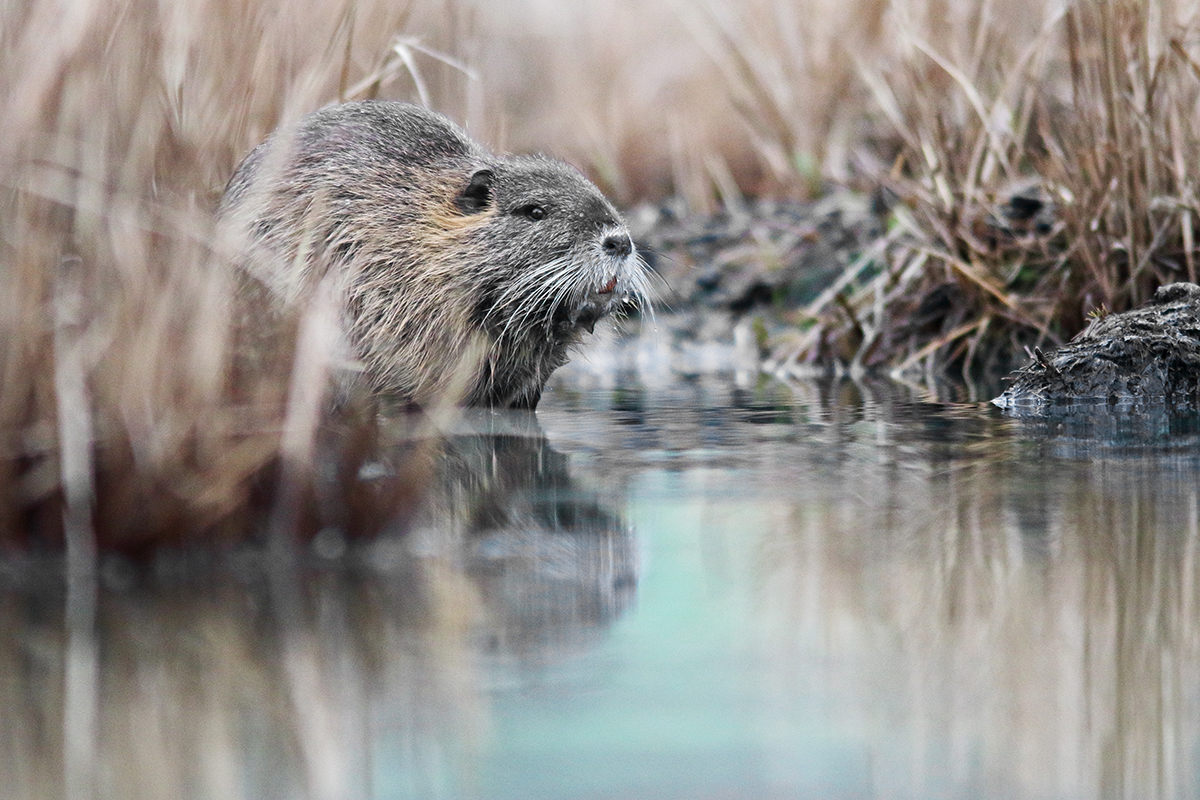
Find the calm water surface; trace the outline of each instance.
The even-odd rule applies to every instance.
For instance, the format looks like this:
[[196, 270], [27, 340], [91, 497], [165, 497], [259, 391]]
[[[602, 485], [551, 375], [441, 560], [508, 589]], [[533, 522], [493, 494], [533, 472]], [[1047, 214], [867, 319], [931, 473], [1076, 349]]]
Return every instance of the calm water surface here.
[[310, 566], [279, 581], [249, 552], [198, 578], [168, 563], [137, 581], [110, 565], [91, 616], [70, 617], [63, 591], [8, 564], [0, 575], [0, 797], [445, 798], [995, 798], [1200, 797], [1200, 529], [1200, 425], [1194, 418], [1106, 417], [1089, 422], [1008, 420], [986, 405], [933, 403], [899, 386], [799, 385], [709, 373], [681, 379], [595, 378], [584, 371], [558, 380], [535, 417], [476, 414], [455, 425], [436, 456], [438, 480], [427, 510], [404, 532], [348, 547], [331, 530], [314, 541]]

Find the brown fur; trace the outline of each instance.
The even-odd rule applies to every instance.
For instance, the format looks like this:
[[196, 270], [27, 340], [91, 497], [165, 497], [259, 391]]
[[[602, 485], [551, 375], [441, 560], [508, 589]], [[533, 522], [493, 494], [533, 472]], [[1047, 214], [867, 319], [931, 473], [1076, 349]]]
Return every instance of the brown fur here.
[[541, 157], [497, 156], [478, 146], [446, 118], [410, 104], [368, 101], [333, 106], [309, 115], [294, 129], [276, 134], [244, 159], [222, 197], [221, 216], [235, 238], [241, 268], [285, 307], [304, 302], [322, 279], [329, 278], [343, 298], [345, 328], [374, 386], [420, 404], [456, 400], [478, 405], [534, 407], [551, 372], [565, 361], [569, 350], [600, 316], [646, 299], [646, 275], [618, 214], [591, 183], [569, 166]]

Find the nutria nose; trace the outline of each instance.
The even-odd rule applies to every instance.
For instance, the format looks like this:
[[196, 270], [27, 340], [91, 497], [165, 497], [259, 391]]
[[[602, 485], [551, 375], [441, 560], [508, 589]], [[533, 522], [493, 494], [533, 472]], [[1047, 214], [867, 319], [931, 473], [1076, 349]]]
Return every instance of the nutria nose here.
[[603, 241], [602, 246], [606, 254], [616, 257], [625, 257], [631, 254], [633, 246], [629, 236], [625, 233], [609, 234]]

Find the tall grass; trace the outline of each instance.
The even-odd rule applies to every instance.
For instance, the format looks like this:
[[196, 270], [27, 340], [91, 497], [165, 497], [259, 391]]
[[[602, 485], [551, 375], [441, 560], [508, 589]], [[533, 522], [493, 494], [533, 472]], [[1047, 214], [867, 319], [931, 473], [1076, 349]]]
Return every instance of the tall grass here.
[[862, 119], [876, 146], [858, 158], [859, 175], [888, 188], [897, 200], [890, 221], [893, 232], [881, 257], [854, 265], [859, 271], [808, 311], [820, 320], [791, 356], [791, 364], [819, 361], [840, 350], [853, 367], [940, 372], [952, 364], [968, 377], [1006, 366], [1023, 345], [1060, 342], [1082, 328], [1088, 314], [1122, 310], [1145, 301], [1162, 282], [1196, 279], [1195, 233], [1200, 111], [1200, 52], [1195, 3], [1114, 0], [1051, 3], [957, 5], [895, 1], [887, 9], [889, 46], [858, 72], [875, 101]]
[[285, 336], [252, 371], [236, 372], [236, 331], [226, 254], [219, 252], [212, 235], [214, 200], [240, 156], [278, 124], [338, 97], [352, 81], [375, 71], [409, 12], [403, 4], [264, 5], [238, 0], [166, 4], [136, 0], [129, 3], [9, 3], [0, 12], [0, 103], [7, 133], [0, 143], [0, 200], [4, 216], [0, 261], [0, 542], [57, 541], [75, 525], [94, 525], [102, 543], [132, 547], [162, 538], [242, 529], [256, 489], [276, 468], [289, 409], [298, 413], [291, 338]]

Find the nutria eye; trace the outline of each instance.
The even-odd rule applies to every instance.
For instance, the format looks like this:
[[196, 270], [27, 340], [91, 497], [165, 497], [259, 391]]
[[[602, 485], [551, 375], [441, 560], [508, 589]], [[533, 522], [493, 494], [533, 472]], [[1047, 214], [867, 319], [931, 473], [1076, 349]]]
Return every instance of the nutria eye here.
[[535, 221], [544, 219], [548, 213], [544, 207], [534, 204], [523, 206], [517, 209], [516, 213]]

